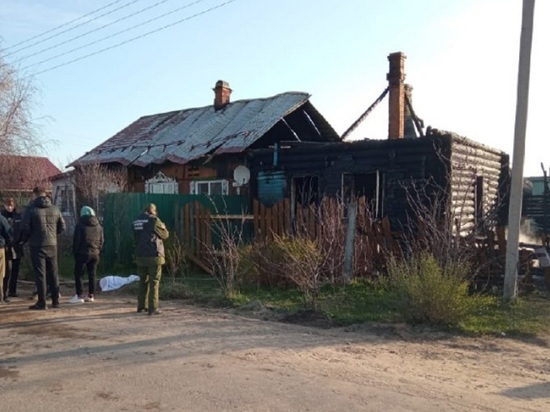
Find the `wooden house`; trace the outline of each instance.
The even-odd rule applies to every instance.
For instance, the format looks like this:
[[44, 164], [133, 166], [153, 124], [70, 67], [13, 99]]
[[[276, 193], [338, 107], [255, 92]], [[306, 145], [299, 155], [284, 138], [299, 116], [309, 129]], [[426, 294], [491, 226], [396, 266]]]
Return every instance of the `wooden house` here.
[[309, 101], [310, 95], [302, 92], [289, 92], [266, 98], [230, 101], [231, 90], [227, 82], [221, 81], [216, 82], [214, 105], [181, 110], [142, 117], [71, 164], [76, 167], [83, 165], [98, 163], [115, 167], [128, 168], [128, 190], [134, 192], [223, 195], [240, 193], [245, 196], [248, 192], [248, 181], [235, 181], [235, 170], [244, 170], [246, 151], [271, 146], [281, 141], [340, 142], [340, 137]]

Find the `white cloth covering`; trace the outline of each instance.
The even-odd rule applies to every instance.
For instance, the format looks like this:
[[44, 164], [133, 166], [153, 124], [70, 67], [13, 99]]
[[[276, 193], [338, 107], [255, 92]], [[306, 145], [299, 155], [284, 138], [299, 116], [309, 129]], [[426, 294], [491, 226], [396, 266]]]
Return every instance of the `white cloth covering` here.
[[118, 289], [123, 286], [134, 282], [139, 281], [140, 277], [136, 275], [131, 275], [127, 277], [115, 276], [112, 275], [101, 278], [99, 284], [102, 291], [110, 291]]

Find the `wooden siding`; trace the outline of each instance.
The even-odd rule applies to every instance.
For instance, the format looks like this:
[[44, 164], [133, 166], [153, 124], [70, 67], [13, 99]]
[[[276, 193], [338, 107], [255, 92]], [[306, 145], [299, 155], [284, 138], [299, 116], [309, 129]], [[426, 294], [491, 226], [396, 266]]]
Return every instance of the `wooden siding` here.
[[[168, 177], [177, 180], [178, 186], [179, 194], [190, 194], [190, 182], [198, 180], [211, 180], [224, 179], [229, 181], [229, 195], [237, 195], [237, 189], [233, 185], [233, 171], [239, 165], [244, 164], [244, 155], [238, 155], [231, 155], [217, 156], [210, 161], [204, 159], [199, 162], [194, 162], [183, 165], [168, 162], [161, 165], [150, 165], [146, 167], [131, 166], [129, 169], [129, 185], [130, 191], [143, 193], [145, 190], [145, 181], [152, 178], [160, 171]], [[244, 194], [248, 193], [247, 186], [241, 187], [240, 194]]]
[[502, 224], [502, 213], [495, 209], [505, 207], [507, 186], [509, 182], [509, 159], [506, 154], [463, 138], [453, 137], [450, 162], [451, 215], [459, 220], [461, 232], [469, 232], [477, 225], [483, 224], [482, 219], [496, 219]]

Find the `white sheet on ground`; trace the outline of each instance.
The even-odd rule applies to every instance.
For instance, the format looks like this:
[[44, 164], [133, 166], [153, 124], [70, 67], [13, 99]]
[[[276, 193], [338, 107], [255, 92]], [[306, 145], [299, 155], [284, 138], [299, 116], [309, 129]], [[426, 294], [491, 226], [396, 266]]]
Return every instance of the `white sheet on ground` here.
[[140, 280], [139, 276], [135, 275], [131, 275], [127, 277], [115, 276], [112, 275], [101, 278], [99, 284], [102, 291], [110, 291], [118, 289], [123, 286]]

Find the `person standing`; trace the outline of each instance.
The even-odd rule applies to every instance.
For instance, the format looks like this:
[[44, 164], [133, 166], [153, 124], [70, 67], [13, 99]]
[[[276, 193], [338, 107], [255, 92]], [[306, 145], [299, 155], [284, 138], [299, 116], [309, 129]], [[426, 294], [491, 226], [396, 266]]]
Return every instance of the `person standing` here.
[[44, 188], [36, 187], [33, 191], [35, 198], [26, 209], [23, 215], [21, 231], [22, 240], [29, 243], [31, 261], [35, 275], [37, 292], [37, 302], [28, 308], [32, 310], [46, 310], [46, 292], [48, 284], [52, 302], [52, 307], [56, 309], [59, 305], [59, 283], [57, 259], [57, 237], [65, 230], [65, 223], [61, 213], [57, 206], [53, 205]]
[[4, 208], [1, 213], [6, 219], [12, 228], [13, 234], [13, 242], [5, 248], [5, 256], [6, 262], [5, 275], [3, 284], [4, 301], [9, 302], [9, 297], [17, 297], [17, 284], [21, 260], [23, 256], [24, 249], [21, 240], [21, 234], [20, 230], [21, 226], [21, 214], [17, 212], [15, 202], [13, 198], [7, 198], [4, 203]]
[[158, 315], [162, 313], [159, 307], [159, 288], [162, 272], [162, 267], [165, 263], [164, 241], [169, 237], [169, 232], [163, 222], [158, 218], [156, 206], [151, 203], [146, 206], [144, 210], [133, 223], [136, 246], [135, 252], [137, 269], [140, 279], [137, 307], [137, 312], [147, 311], [149, 315]]
[[[12, 231], [11, 227], [6, 219], [0, 214], [0, 289], [3, 289], [3, 280], [4, 278], [6, 265], [5, 252], [6, 245], [11, 244], [12, 240]], [[4, 295], [3, 290], [0, 290], [0, 304], [5, 304]]]
[[[103, 246], [104, 240], [103, 229], [98, 220], [93, 209], [88, 206], [82, 206], [80, 213], [80, 220], [75, 229], [73, 239], [73, 251], [75, 259], [75, 268], [74, 270], [76, 295], [68, 301], [75, 304], [94, 301], [97, 268], [100, 258], [100, 252]], [[83, 293], [82, 278], [86, 269], [88, 274], [88, 293], [85, 297]]]

